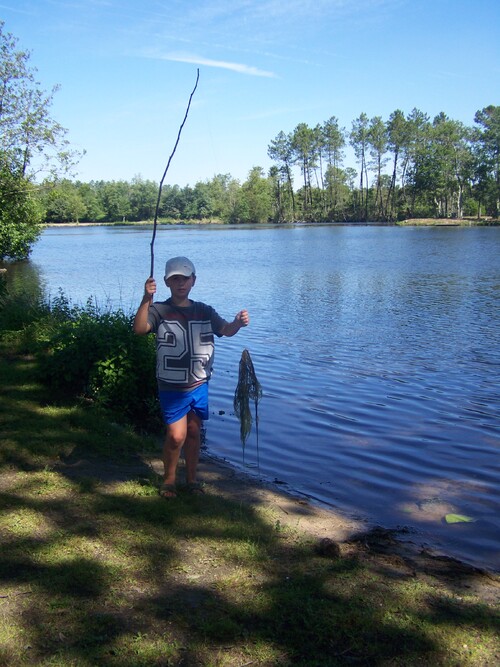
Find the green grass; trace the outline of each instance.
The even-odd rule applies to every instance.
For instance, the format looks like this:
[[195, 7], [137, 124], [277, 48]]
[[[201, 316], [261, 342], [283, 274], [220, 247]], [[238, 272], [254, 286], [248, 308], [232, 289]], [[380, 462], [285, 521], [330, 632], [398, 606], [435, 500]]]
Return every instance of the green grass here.
[[[405, 568], [399, 576], [390, 576], [387, 556], [366, 556], [355, 550], [347, 551], [339, 560], [317, 556], [311, 539], [280, 524], [271, 510], [228, 501], [210, 492], [201, 497], [181, 493], [169, 502], [158, 497], [156, 477], [136, 454], [151, 448], [153, 442], [81, 405], [55, 406], [35, 378], [34, 359], [14, 354], [13, 347], [4, 345], [0, 362], [0, 664], [10, 667], [26, 665], [59, 666], [239, 666], [428, 665], [457, 666], [499, 664], [498, 608], [470, 593], [465, 586]], [[79, 469], [79, 460], [91, 461], [91, 467]]]

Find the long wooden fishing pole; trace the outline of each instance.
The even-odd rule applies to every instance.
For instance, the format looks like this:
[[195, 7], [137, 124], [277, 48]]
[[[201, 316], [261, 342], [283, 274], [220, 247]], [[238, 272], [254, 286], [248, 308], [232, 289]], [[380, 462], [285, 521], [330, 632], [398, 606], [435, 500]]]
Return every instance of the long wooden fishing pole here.
[[152, 237], [150, 246], [151, 250], [151, 256], [150, 277], [154, 277], [154, 245], [156, 234], [158, 215], [163, 184], [172, 159], [176, 151], [179, 140], [188, 115], [192, 99], [197, 88], [199, 77], [199, 69], [197, 69], [197, 75], [195, 85], [190, 95], [184, 118], [180, 126], [175, 144], [171, 154], [170, 155], [164, 172], [159, 185], [158, 195], [156, 205], [153, 227]]

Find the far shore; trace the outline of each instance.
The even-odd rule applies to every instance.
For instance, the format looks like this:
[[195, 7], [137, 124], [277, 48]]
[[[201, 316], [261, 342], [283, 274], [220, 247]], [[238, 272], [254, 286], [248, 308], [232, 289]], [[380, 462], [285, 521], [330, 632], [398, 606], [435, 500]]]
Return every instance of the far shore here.
[[476, 226], [495, 226], [500, 224], [500, 219], [489, 218], [466, 217], [462, 218], [415, 218], [399, 221], [394, 224], [401, 226]]
[[[335, 221], [320, 223], [309, 223], [302, 221], [279, 223], [273, 223], [277, 225], [284, 224], [305, 224], [348, 225], [373, 225], [400, 226], [496, 226], [500, 224], [500, 219], [496, 218], [483, 217], [478, 219], [477, 217], [465, 217], [463, 218], [411, 218], [400, 221], [390, 222], [364, 221], [354, 222]], [[71, 222], [55, 222], [43, 223], [43, 227], [87, 227], [110, 226], [139, 226], [154, 225], [154, 220], [142, 220], [144, 221]], [[202, 220], [181, 220], [157, 221], [157, 225], [164, 226], [213, 225], [230, 225], [219, 220], [214, 220], [204, 219]], [[265, 224], [274, 224], [272, 223], [262, 223]]]

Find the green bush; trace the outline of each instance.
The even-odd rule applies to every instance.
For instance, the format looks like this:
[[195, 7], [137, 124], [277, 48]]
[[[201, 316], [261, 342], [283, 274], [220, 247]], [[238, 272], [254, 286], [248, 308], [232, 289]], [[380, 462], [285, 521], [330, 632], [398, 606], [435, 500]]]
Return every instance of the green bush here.
[[[154, 340], [148, 337], [139, 337], [132, 332], [132, 318], [120, 310], [116, 311], [100, 312], [89, 302], [85, 308], [73, 307], [60, 322], [51, 338], [46, 341], [46, 349], [40, 358], [41, 379], [60, 397], [66, 396], [75, 397], [80, 396], [91, 399], [94, 403], [139, 428], [156, 430], [160, 424], [156, 398], [155, 361]], [[59, 318], [62, 311], [59, 304]]]
[[121, 311], [101, 311], [89, 300], [84, 307], [72, 305], [61, 290], [56, 298], [49, 302], [40, 290], [33, 288], [32, 293], [8, 285], [4, 278], [0, 276], [0, 336], [16, 353], [36, 355], [40, 380], [46, 385], [52, 400], [72, 400], [83, 398], [112, 414], [116, 421], [128, 423], [138, 430], [156, 432], [162, 428], [157, 396], [155, 373], [155, 345], [153, 337], [135, 335], [132, 329], [132, 317]]

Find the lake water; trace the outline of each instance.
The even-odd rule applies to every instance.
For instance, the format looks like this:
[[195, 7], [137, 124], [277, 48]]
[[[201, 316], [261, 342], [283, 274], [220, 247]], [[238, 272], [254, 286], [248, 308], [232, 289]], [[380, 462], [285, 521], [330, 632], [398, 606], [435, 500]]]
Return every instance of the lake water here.
[[[354, 517], [389, 527], [407, 526], [415, 531], [409, 538], [480, 566], [500, 570], [499, 463], [500, 363], [500, 228], [339, 226], [298, 225], [260, 228], [201, 226], [159, 228], [155, 242], [156, 276], [161, 279], [165, 258], [181, 253], [192, 258], [199, 277], [191, 296], [211, 304], [228, 320], [244, 306], [250, 311], [252, 325], [231, 339], [217, 340], [215, 370], [211, 386], [211, 417], [206, 426], [209, 452], [263, 477], [284, 482], [289, 488]], [[85, 302], [90, 295], [99, 303], [136, 311], [149, 272], [151, 227], [66, 227], [46, 229], [17, 279], [29, 279], [30, 271], [38, 273], [52, 297], [60, 287], [73, 302]], [[259, 407], [259, 452], [254, 431], [248, 440], [244, 459], [232, 403], [242, 349], [249, 348], [264, 395]], [[468, 516], [474, 521], [448, 524], [444, 517], [451, 513]], [[160, 289], [159, 298], [167, 298], [166, 289]]]

